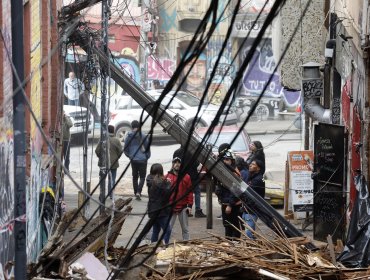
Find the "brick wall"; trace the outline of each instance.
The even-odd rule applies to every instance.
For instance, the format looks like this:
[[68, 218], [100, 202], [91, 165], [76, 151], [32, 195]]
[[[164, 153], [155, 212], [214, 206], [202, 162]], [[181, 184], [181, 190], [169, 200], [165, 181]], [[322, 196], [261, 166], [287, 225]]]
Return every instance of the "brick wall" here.
[[[11, 33], [11, 10], [10, 1], [0, 1], [0, 24], [2, 36], [0, 40], [0, 124], [0, 225], [13, 221], [14, 217], [14, 165], [13, 152], [14, 148], [13, 141], [13, 128], [12, 124], [13, 114], [12, 101], [13, 83], [11, 67], [6, 48], [11, 55], [12, 50]], [[0, 233], [0, 270], [9, 261], [14, 260], [14, 237], [12, 228], [8, 228]], [[1, 280], [3, 275], [0, 275]]]

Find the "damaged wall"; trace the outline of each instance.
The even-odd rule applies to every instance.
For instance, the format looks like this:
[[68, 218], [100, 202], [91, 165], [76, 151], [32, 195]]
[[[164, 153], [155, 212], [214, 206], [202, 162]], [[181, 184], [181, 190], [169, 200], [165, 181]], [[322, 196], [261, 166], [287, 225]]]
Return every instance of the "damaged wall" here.
[[[310, 62], [324, 63], [324, 57], [323, 55], [325, 47], [326, 30], [323, 25], [325, 16], [324, 13], [324, 0], [311, 1], [307, 0], [297, 2], [293, 0], [288, 0], [282, 9], [280, 15], [280, 26], [274, 29], [273, 40], [275, 36], [280, 43], [280, 49], [282, 53], [289, 41], [291, 44], [280, 67], [282, 85], [291, 89], [301, 89], [301, 65]], [[292, 41], [291, 37], [306, 6], [307, 2], [311, 2], [295, 36]]]

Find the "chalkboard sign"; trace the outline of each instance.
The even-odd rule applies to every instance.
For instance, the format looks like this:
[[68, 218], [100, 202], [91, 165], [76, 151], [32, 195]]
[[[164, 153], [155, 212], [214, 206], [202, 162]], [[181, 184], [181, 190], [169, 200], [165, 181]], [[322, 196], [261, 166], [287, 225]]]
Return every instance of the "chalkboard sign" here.
[[315, 126], [314, 133], [314, 210], [314, 239], [326, 242], [327, 235], [332, 235], [334, 243], [338, 239], [343, 240], [345, 230], [344, 217], [345, 210], [344, 179], [346, 158], [345, 160], [345, 148], [346, 140], [344, 126], [321, 123]]

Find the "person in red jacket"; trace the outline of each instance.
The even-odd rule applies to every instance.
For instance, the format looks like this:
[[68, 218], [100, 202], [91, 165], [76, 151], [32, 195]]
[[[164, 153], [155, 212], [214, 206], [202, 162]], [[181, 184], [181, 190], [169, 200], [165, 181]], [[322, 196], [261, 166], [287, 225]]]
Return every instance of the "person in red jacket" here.
[[184, 241], [190, 239], [188, 223], [188, 214], [191, 214], [192, 209], [193, 197], [191, 178], [188, 174], [184, 174], [181, 180], [179, 174], [181, 166], [181, 158], [175, 157], [172, 161], [172, 168], [165, 177], [171, 182], [172, 194], [170, 200], [170, 202], [175, 204], [172, 207], [172, 216], [170, 224], [172, 229], [175, 222], [178, 216], [182, 231], [182, 236]]

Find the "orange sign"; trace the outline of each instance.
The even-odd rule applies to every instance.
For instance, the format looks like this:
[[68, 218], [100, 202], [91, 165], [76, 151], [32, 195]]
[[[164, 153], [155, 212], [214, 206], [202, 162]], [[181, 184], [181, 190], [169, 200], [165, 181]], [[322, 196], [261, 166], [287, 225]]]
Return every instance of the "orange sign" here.
[[307, 212], [313, 210], [313, 181], [311, 177], [312, 172], [313, 168], [313, 161], [314, 155], [312, 151], [293, 151], [288, 153], [289, 169], [290, 174], [289, 178], [290, 178], [289, 186], [291, 199], [294, 212]]

